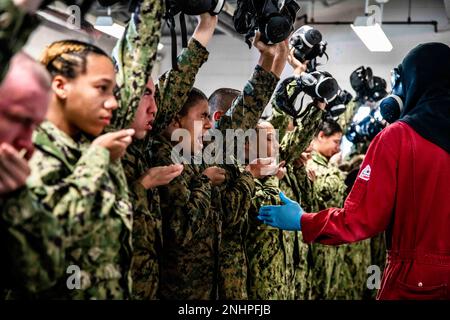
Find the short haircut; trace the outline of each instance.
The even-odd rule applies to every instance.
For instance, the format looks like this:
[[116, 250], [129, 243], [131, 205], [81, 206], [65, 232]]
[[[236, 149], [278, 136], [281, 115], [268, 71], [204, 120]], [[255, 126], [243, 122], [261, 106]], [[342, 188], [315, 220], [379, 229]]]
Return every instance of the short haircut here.
[[210, 96], [208, 100], [209, 105], [211, 114], [217, 111], [220, 111], [224, 113], [228, 111], [231, 106], [233, 101], [240, 95], [240, 91], [235, 89], [229, 88], [221, 88], [214, 91]]
[[199, 89], [194, 87], [195, 88], [192, 88], [188, 95], [188, 97], [185, 103], [180, 111], [179, 110], [178, 116], [182, 117], [186, 115], [191, 107], [195, 106], [198, 102], [202, 101], [202, 100], [207, 102], [208, 100], [207, 96], [200, 90]]
[[339, 124], [334, 120], [330, 118], [325, 118], [319, 126], [317, 131], [315, 135], [317, 137], [321, 131], [323, 132], [326, 137], [329, 137], [337, 133], [342, 133], [343, 131]]
[[22, 79], [9, 79], [9, 77], [15, 69], [20, 69], [24, 70], [32, 77], [33, 77], [44, 90], [49, 91], [51, 88], [51, 79], [50, 75], [42, 65], [37, 61], [27, 54], [21, 51], [15, 54], [11, 61], [8, 72], [4, 80], [5, 81], [9, 81], [20, 82]]

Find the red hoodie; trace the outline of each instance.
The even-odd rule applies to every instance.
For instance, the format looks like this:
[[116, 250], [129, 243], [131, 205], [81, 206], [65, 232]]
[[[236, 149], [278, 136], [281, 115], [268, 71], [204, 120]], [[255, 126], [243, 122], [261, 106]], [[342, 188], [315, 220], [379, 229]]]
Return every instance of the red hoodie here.
[[396, 122], [384, 130], [372, 141], [352, 190], [345, 202], [343, 209], [332, 208], [316, 213], [306, 213], [302, 215], [301, 222], [304, 241], [335, 245], [357, 241], [372, 237], [386, 230], [388, 257], [377, 299], [450, 299], [450, 155], [443, 149], [423, 138], [404, 122]]

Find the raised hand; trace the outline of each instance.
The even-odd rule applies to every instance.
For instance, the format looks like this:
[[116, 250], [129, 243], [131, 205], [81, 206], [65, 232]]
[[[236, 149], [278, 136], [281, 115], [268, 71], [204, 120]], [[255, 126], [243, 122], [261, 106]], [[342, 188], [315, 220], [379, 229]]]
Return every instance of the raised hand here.
[[278, 180], [282, 180], [284, 177], [287, 171], [285, 167], [285, 161], [283, 161], [278, 165], [278, 169], [275, 175], [276, 176]]
[[198, 23], [193, 35], [193, 39], [194, 38], [204, 46], [202, 47], [206, 47], [210, 41], [213, 35], [218, 22], [218, 16], [213, 16], [212, 17], [210, 13], [204, 13], [199, 16], [198, 17]]
[[248, 165], [246, 166], [245, 170], [251, 173], [254, 178], [257, 179], [267, 176], [275, 175], [278, 172], [279, 166], [274, 164], [274, 159], [269, 157], [270, 158], [258, 158], [254, 160]]
[[297, 59], [295, 58], [294, 53], [295, 48], [292, 48], [289, 53], [289, 54], [287, 58], [288, 63], [291, 65], [294, 70], [294, 75], [299, 76], [306, 72], [307, 68], [308, 61], [306, 61], [303, 63], [302, 63]]
[[215, 186], [221, 185], [225, 180], [225, 170], [222, 168], [216, 167], [215, 165], [204, 170], [203, 173], [206, 176], [210, 179], [212, 185]]
[[11, 145], [4, 143], [0, 145], [0, 196], [14, 191], [20, 188], [25, 185], [27, 179], [30, 173], [30, 169], [27, 161], [23, 157], [20, 152], [16, 151]]
[[174, 165], [154, 167], [149, 169], [141, 178], [140, 182], [144, 187], [146, 189], [151, 189], [156, 187], [165, 185], [169, 184], [172, 180], [181, 174], [184, 168], [183, 164], [174, 164]]
[[132, 141], [132, 137], [135, 133], [134, 129], [126, 129], [118, 131], [107, 133], [100, 136], [95, 139], [92, 143], [92, 145], [98, 145], [103, 147], [107, 149], [110, 153], [110, 157], [112, 161], [114, 161], [122, 157], [125, 153], [128, 146]]

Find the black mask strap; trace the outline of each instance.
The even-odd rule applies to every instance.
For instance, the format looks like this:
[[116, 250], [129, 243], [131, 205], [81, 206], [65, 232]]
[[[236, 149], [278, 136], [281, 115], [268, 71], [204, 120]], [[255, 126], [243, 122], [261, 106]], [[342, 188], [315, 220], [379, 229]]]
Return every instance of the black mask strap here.
[[179, 18], [181, 31], [182, 41], [182, 46], [183, 48], [187, 48], [188, 44], [187, 37], [187, 32], [185, 16], [183, 12], [181, 12]]
[[171, 34], [171, 41], [172, 65], [172, 69], [177, 70], [178, 70], [177, 55], [177, 42], [175, 26], [175, 20], [173, 16], [168, 14], [167, 14], [165, 18]]

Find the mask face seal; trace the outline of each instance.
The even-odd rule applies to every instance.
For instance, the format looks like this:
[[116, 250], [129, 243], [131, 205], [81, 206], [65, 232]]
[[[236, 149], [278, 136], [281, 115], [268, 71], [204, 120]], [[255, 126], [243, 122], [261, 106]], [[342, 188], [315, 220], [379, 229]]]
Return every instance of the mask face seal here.
[[236, 9], [233, 18], [234, 25], [237, 32], [241, 34], [245, 34], [246, 43], [251, 47], [251, 43], [250, 39], [255, 35], [257, 29], [261, 34], [261, 41], [267, 44], [279, 43], [290, 36], [288, 35], [292, 32], [297, 12], [300, 8], [295, 0], [286, 0], [282, 1], [276, 0], [237, 0]]
[[392, 123], [399, 119], [404, 106], [404, 95], [402, 83], [401, 78], [401, 66], [398, 68], [394, 68], [391, 72], [391, 82], [392, 90], [391, 94], [384, 98], [380, 103], [380, 111], [382, 116], [388, 123]]

